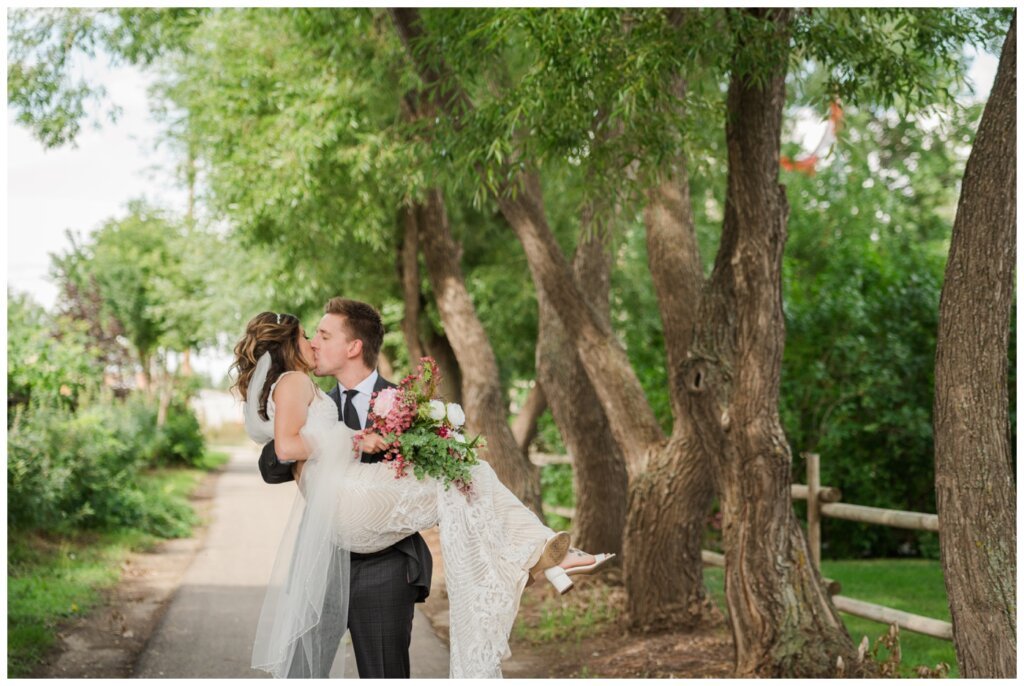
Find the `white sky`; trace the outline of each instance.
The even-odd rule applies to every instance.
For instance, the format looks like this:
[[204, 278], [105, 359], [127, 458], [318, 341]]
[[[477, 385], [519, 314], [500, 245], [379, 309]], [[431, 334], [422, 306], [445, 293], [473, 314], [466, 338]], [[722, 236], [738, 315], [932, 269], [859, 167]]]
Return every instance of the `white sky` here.
[[[159, 205], [184, 215], [187, 197], [185, 190], [171, 174], [175, 161], [165, 146], [157, 146], [161, 126], [150, 117], [145, 90], [151, 78], [132, 67], [112, 67], [101, 57], [79, 66], [84, 77], [107, 88], [109, 101], [123, 109], [118, 124], [105, 123], [98, 130], [87, 123], [78, 137], [76, 145], [47, 150], [7, 112], [7, 183], [5, 188], [7, 213], [7, 284], [13, 291], [26, 292], [46, 308], [53, 307], [58, 290], [48, 277], [50, 253], [61, 252], [69, 246], [64, 230], [88, 234], [104, 221], [122, 214], [128, 201], [142, 196]], [[997, 57], [982, 53], [974, 62], [969, 76], [980, 98], [987, 98], [997, 65]], [[796, 134], [808, 151], [815, 146], [823, 131], [822, 113], [796, 125]]]
[[74, 145], [47, 150], [32, 136], [28, 129], [16, 123], [12, 112], [7, 111], [7, 168], [8, 284], [13, 290], [29, 292], [42, 306], [52, 307], [58, 291], [48, 277], [50, 253], [64, 251], [68, 246], [65, 229], [88, 234], [105, 220], [122, 214], [128, 201], [143, 196], [155, 203], [183, 213], [188, 199], [184, 187], [177, 187], [172, 172], [175, 161], [164, 146], [158, 146], [160, 126], [150, 118], [146, 95], [149, 79], [134, 67], [112, 68], [98, 61], [84, 66], [85, 77], [108, 88], [109, 99], [124, 111], [115, 125], [105, 121], [99, 130], [87, 122]]

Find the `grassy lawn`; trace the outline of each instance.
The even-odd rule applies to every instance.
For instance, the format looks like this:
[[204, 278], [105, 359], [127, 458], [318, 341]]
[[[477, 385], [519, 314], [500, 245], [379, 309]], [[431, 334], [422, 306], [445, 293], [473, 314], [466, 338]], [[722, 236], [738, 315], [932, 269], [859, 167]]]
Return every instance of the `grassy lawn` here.
[[[951, 621], [947, 604], [941, 564], [934, 560], [905, 560], [881, 559], [877, 560], [826, 560], [822, 562], [823, 575], [841, 582], [844, 596], [877, 604], [945, 621]], [[939, 662], [949, 663], [951, 677], [959, 676], [952, 642], [901, 630], [900, 645], [902, 654], [901, 676], [914, 677], [913, 667], [917, 665], [935, 666]], [[888, 631], [888, 625], [879, 623], [842, 613], [845, 624], [855, 644], [866, 634], [873, 648], [879, 637]], [[725, 611], [723, 569], [705, 568], [705, 581], [717, 604]], [[884, 646], [877, 655], [882, 659], [888, 656]]]
[[[60, 622], [82, 615], [94, 608], [101, 599], [101, 591], [116, 584], [120, 577], [121, 565], [131, 551], [146, 550], [158, 543], [160, 538], [134, 529], [124, 529], [110, 532], [8, 532], [8, 676], [14, 678], [27, 676], [55, 642], [55, 634]], [[169, 510], [187, 507], [187, 499], [206, 472], [202, 469], [159, 469], [146, 474], [144, 483], [148, 496], [166, 502]], [[211, 469], [227, 461], [228, 455], [221, 453], [208, 453], [204, 458], [203, 468]], [[183, 533], [196, 523], [194, 515], [183, 524]]]

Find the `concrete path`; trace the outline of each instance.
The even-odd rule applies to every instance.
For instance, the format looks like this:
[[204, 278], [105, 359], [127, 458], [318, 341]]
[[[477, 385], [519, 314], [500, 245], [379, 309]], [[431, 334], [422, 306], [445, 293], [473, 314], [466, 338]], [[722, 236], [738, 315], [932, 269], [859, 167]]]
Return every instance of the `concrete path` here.
[[[294, 484], [268, 485], [261, 480], [256, 464], [257, 448], [230, 448], [231, 460], [218, 480], [212, 518], [205, 543], [189, 568], [164, 617], [137, 662], [133, 676], [144, 678], [177, 677], [231, 678], [269, 676], [249, 667], [256, 625], [276, 552], [296, 491]], [[448, 648], [433, 632], [418, 605], [413, 625], [411, 664], [413, 678], [446, 678], [448, 674]], [[356, 677], [355, 661], [347, 634], [344, 641], [348, 651], [344, 676]], [[331, 676], [340, 676], [337, 663]]]

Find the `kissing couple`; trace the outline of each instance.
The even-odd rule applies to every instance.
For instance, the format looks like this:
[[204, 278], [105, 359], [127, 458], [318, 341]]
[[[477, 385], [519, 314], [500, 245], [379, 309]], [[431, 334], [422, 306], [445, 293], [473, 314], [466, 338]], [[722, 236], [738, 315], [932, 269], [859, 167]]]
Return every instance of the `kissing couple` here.
[[[387, 442], [367, 424], [373, 394], [396, 386], [380, 376], [376, 368], [385, 330], [379, 314], [370, 304], [338, 297], [329, 300], [312, 339], [308, 339], [299, 319], [291, 314], [264, 312], [253, 317], [235, 348], [236, 387], [243, 398], [247, 433], [263, 447], [259, 468], [267, 483], [295, 482], [299, 489], [278, 551], [256, 633], [251, 666], [281, 678], [328, 677], [344, 633], [350, 631], [360, 678], [409, 678], [409, 648], [415, 603], [425, 601], [429, 591], [433, 559], [419, 531], [439, 525], [450, 611], [450, 677], [501, 677], [501, 661], [510, 655], [508, 639], [525, 585], [543, 577], [562, 594], [572, 588], [572, 576], [595, 572], [615, 555], [592, 555], [570, 548], [569, 534], [548, 528], [499, 481], [492, 468], [482, 459], [471, 467], [472, 497], [432, 476], [399, 478], [386, 457]], [[338, 385], [328, 394], [313, 383], [310, 375], [336, 378]]]

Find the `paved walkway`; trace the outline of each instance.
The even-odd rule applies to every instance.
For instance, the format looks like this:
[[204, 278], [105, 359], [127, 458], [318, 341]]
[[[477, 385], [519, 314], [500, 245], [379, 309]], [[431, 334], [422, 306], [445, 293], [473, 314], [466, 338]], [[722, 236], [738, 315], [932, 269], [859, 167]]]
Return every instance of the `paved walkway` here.
[[[262, 677], [269, 675], [249, 668], [255, 629], [276, 552], [296, 491], [294, 484], [266, 485], [260, 478], [256, 465], [257, 449], [253, 446], [230, 449], [232, 459], [218, 479], [211, 523], [204, 546], [191, 564], [163, 619], [136, 664], [134, 677], [205, 677], [209, 678]], [[418, 605], [413, 626], [411, 657], [413, 678], [446, 678], [448, 674], [448, 647], [435, 636]], [[355, 664], [347, 634], [343, 642], [349, 647], [345, 676], [356, 677]], [[330, 676], [341, 676], [336, 667]]]

